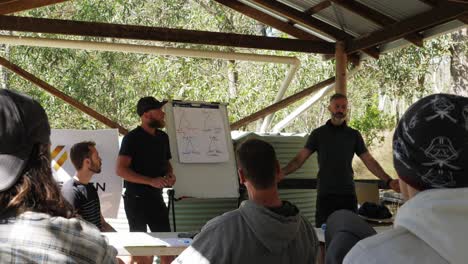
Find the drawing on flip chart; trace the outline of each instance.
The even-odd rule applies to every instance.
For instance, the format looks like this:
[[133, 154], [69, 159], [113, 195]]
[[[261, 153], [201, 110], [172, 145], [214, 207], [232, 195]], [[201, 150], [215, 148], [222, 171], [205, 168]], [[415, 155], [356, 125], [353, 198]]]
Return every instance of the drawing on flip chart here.
[[212, 163], [228, 161], [229, 158], [227, 148], [225, 125], [223, 121], [221, 109], [215, 108], [189, 107], [181, 106], [174, 106], [174, 119], [176, 126], [177, 143], [180, 162], [189, 163]]
[[186, 155], [191, 154], [198, 155], [201, 153], [195, 149], [193, 142], [193, 137], [191, 136], [183, 136], [183, 144], [182, 149], [183, 147], [183, 151], [182, 153]]
[[222, 154], [223, 153], [221, 149], [219, 148], [218, 144], [219, 140], [217, 136], [209, 136], [209, 143], [207, 155], [212, 156], [218, 156]]

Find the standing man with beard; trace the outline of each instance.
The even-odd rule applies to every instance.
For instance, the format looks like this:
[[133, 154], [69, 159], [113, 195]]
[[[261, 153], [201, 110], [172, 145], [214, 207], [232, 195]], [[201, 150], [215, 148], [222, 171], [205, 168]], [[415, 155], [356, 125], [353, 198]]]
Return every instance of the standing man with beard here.
[[74, 166], [77, 171], [74, 177], [63, 184], [62, 189], [62, 194], [65, 198], [75, 209], [82, 218], [88, 222], [93, 224], [103, 232], [115, 232], [111, 225], [107, 223], [101, 213], [99, 196], [96, 189], [90, 181], [94, 174], [99, 174], [101, 171], [101, 159], [95, 146], [95, 142], [89, 141], [85, 141], [73, 145], [70, 151], [71, 160]]
[[339, 209], [346, 209], [357, 212], [357, 200], [353, 178], [354, 174], [352, 167], [352, 160], [355, 153], [361, 159], [369, 170], [376, 176], [387, 183], [387, 185], [396, 191], [399, 191], [399, 187], [398, 180], [393, 180], [382, 168], [379, 164], [372, 156], [367, 149], [360, 132], [347, 126], [346, 120], [348, 109], [348, 101], [346, 96], [341, 94], [334, 94], [330, 99], [330, 103], [328, 109], [331, 114], [331, 119], [324, 125], [312, 131], [303, 149], [282, 169], [283, 173], [283, 177], [295, 171], [300, 168], [310, 155], [317, 151], [319, 165], [315, 223], [318, 228], [325, 222], [330, 214]]
[[[161, 109], [166, 102], [161, 102], [152, 97], [143, 97], [138, 101], [137, 108], [137, 112], [141, 120], [141, 125], [131, 131], [123, 138], [117, 162], [117, 169], [116, 173], [121, 177], [125, 179], [125, 184], [126, 190], [124, 196], [124, 201], [125, 209], [130, 228], [130, 232], [146, 232], [149, 225], [151, 232], [171, 232], [167, 208], [162, 196], [162, 188], [172, 186], [176, 180], [171, 163], [170, 164], [171, 155], [168, 135], [160, 129], [165, 126], [164, 118], [165, 114]], [[161, 257], [161, 264], [168, 263], [173, 259], [169, 257]], [[146, 260], [152, 264], [152, 256]], [[139, 263], [144, 262], [140, 256]]]

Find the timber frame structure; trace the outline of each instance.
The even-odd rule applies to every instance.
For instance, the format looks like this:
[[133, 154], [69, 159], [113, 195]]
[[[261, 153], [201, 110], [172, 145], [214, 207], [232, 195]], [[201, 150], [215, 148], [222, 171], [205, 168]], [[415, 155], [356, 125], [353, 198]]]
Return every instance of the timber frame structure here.
[[[278, 50], [322, 54], [327, 58], [336, 58], [336, 76], [314, 85], [231, 124], [231, 129], [238, 129], [253, 121], [263, 118], [331, 84], [335, 84], [335, 91], [346, 95], [346, 82], [348, 61], [358, 64], [361, 59], [370, 58], [378, 59], [380, 54], [409, 45], [423, 46], [423, 40], [464, 27], [468, 24], [468, 0], [417, 0], [395, 1], [363, 0], [212, 0], [218, 3], [287, 34], [293, 38], [278, 38], [249, 35], [133, 25], [126, 25], [17, 16], [13, 13], [49, 5], [58, 4], [68, 0], [45, 0], [41, 1], [19, 0], [0, 0], [0, 29], [15, 32], [24, 32], [47, 33], [63, 35], [87, 36], [167, 42], [176, 42], [203, 45], [213, 45], [243, 48]], [[126, 134], [127, 130], [118, 124], [90, 108], [5, 59], [0, 57], [0, 64], [110, 127], [119, 129], [119, 133]]]

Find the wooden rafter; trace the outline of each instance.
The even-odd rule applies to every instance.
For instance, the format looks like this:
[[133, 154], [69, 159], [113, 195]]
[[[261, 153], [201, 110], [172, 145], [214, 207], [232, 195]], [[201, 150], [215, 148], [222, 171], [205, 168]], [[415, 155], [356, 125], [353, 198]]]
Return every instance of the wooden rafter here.
[[419, 0], [419, 1], [424, 3], [432, 7], [437, 7], [440, 5], [453, 3], [451, 4], [462, 4], [467, 5], [468, 3], [468, 1], [466, 0]]
[[[279, 14], [296, 23], [312, 29], [317, 31], [322, 34], [330, 37], [336, 40], [346, 40], [353, 39], [353, 36], [343, 31], [320, 20], [310, 16], [296, 9], [284, 4], [277, 1], [267, 0], [253, 0], [251, 1], [267, 9], [272, 12]], [[378, 58], [379, 54], [378, 50], [374, 48], [364, 50], [366, 53], [375, 58]]]
[[121, 134], [127, 134], [128, 130], [123, 127], [116, 122], [113, 121], [94, 110], [62, 92], [56, 88], [32, 74], [17, 65], [12, 63], [6, 59], [0, 56], [0, 64], [6, 68], [17, 74], [53, 95], [61, 99], [72, 106], [94, 118], [100, 122], [112, 128], [117, 128]]
[[464, 0], [447, 0], [450, 2], [462, 4], [468, 4], [468, 1]]
[[308, 15], [312, 15], [317, 13], [331, 6], [331, 2], [327, 0], [321, 2], [310, 8], [305, 11], [303, 12]]
[[468, 14], [464, 14], [464, 15], [459, 16], [457, 19], [461, 21], [466, 24], [468, 24]]
[[27, 0], [0, 0], [0, 15], [8, 14], [36, 8], [54, 4], [64, 2], [69, 0], [40, 0], [35, 1]]
[[237, 1], [227, 0], [215, 0], [215, 1], [236, 11], [241, 13], [262, 23], [277, 29], [289, 35], [299, 39], [310, 40], [322, 40], [315, 36], [297, 28], [287, 22], [280, 20], [249, 6]]
[[346, 48], [347, 53], [351, 53], [360, 50], [398, 39], [411, 33], [417, 32], [426, 28], [447, 22], [451, 20], [456, 19], [467, 12], [467, 8], [459, 5], [446, 4], [442, 4], [435, 8], [430, 10], [430, 11], [422, 13], [405, 20], [393, 24], [381, 30], [375, 32], [367, 36], [347, 41]]
[[434, 7], [438, 5], [440, 3], [436, 0], [419, 0], [419, 1], [424, 3], [432, 7]]
[[242, 119], [235, 122], [230, 125], [231, 130], [236, 130], [250, 123], [266, 116], [270, 114], [278, 111], [292, 104], [316, 91], [320, 90], [322, 88], [335, 82], [335, 77], [333, 77], [314, 85], [286, 98], [267, 107]]
[[28, 32], [58, 34], [87, 36], [145, 40], [154, 41], [176, 42], [209, 45], [230, 46], [237, 47], [261, 49], [279, 50], [325, 54], [330, 54], [334, 52], [334, 48], [333, 44], [323, 41], [317, 41], [293, 39], [267, 37], [250, 35], [189, 30], [152, 27], [103, 23], [63, 20], [24, 17], [4, 16], [0, 16], [0, 30], [21, 31]]
[[[397, 22], [398, 21], [373, 9], [361, 3], [354, 0], [329, 0], [332, 2], [339, 5], [344, 8], [380, 26], [388, 26]], [[404, 37], [407, 40], [420, 47], [424, 46], [423, 45], [423, 36], [418, 33], [412, 33]]]

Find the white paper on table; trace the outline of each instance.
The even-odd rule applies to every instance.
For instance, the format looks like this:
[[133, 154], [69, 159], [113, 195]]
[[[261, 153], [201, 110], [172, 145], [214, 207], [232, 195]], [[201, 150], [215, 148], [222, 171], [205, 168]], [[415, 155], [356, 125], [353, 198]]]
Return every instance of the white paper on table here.
[[[133, 247], [156, 246], [166, 247], [170, 246], [170, 244], [161, 239], [153, 237], [149, 234], [145, 233], [140, 233], [137, 232], [133, 233], [114, 233], [116, 234], [110, 233], [106, 233], [106, 235], [109, 239], [113, 241], [113, 245], [119, 247]], [[116, 239], [117, 237], [118, 235], [118, 239]]]

